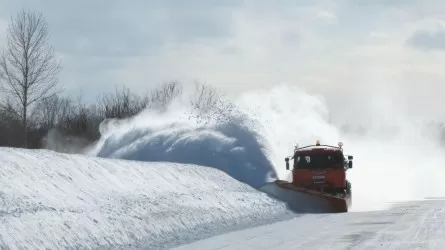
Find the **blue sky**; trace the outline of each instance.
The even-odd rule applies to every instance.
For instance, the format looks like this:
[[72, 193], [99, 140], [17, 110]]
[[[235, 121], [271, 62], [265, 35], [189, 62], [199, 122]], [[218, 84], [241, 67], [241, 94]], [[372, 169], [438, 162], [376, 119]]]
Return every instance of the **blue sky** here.
[[[148, 0], [118, 1], [0, 0], [0, 31], [4, 31], [11, 16], [22, 7], [43, 12], [49, 24], [51, 42], [63, 66], [60, 79], [69, 94], [78, 94], [81, 89], [88, 99], [123, 84], [136, 91], [144, 91], [151, 86], [170, 80], [192, 81], [196, 80], [217, 86], [228, 93], [239, 93], [254, 88], [265, 88], [283, 82], [300, 85], [311, 91], [326, 94], [333, 93], [344, 98], [352, 91], [358, 94], [383, 89], [395, 95], [402, 85], [405, 90], [404, 97], [408, 102], [416, 98], [422, 98], [444, 90], [445, 67], [445, 2], [437, 0], [397, 0], [393, 1], [373, 0], [347, 0], [333, 1], [287, 0], [213, 1], [209, 0], [175, 1]], [[0, 45], [4, 44], [5, 34], [0, 32]], [[428, 105], [436, 104], [440, 99], [430, 99]]]

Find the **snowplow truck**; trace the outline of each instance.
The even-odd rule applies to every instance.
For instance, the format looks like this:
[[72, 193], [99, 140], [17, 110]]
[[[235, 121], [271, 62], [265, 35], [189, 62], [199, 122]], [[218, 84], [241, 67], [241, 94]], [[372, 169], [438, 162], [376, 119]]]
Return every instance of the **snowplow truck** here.
[[338, 146], [322, 145], [317, 141], [315, 145], [311, 145], [302, 147], [295, 146], [294, 152], [293, 156], [285, 158], [286, 170], [290, 170], [290, 165], [292, 162], [292, 182], [281, 180], [275, 182], [281, 188], [293, 191], [295, 197], [305, 196], [307, 199], [301, 199], [300, 203], [310, 202], [312, 204], [300, 204], [303, 206], [308, 205], [316, 208], [317, 204], [323, 207], [323, 211], [328, 212], [347, 212], [352, 203], [351, 184], [346, 177], [346, 171], [352, 168], [353, 161], [353, 156], [343, 154], [343, 143], [339, 142]]

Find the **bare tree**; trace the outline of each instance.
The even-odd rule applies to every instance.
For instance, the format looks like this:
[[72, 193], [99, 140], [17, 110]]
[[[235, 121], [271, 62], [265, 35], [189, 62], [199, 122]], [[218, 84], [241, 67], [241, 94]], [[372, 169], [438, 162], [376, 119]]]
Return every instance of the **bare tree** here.
[[199, 110], [202, 112], [206, 112], [210, 110], [215, 107], [218, 103], [218, 101], [222, 98], [221, 94], [217, 92], [217, 90], [206, 84], [201, 84], [197, 82], [196, 81], [195, 86], [194, 97], [191, 102], [192, 106], [197, 110]]
[[57, 123], [61, 121], [67, 116], [70, 109], [71, 104], [71, 100], [67, 98], [60, 97], [57, 95], [53, 95], [55, 96], [38, 101], [35, 106], [32, 118], [42, 127], [48, 129], [54, 128], [57, 124]]
[[176, 81], [170, 81], [172, 82], [167, 82], [162, 84], [160, 87], [153, 89], [149, 95], [148, 99], [148, 103], [147, 107], [155, 110], [162, 111], [166, 109], [168, 105], [172, 102], [173, 99], [179, 96], [183, 93], [183, 87], [181, 83]]
[[145, 109], [148, 103], [148, 97], [143, 98], [131, 93], [129, 88], [123, 87], [121, 90], [116, 89], [115, 94], [108, 94], [103, 96], [99, 107], [101, 111], [102, 115], [104, 119], [112, 118], [116, 118], [120, 119], [134, 116], [135, 115], [144, 109]]
[[34, 102], [51, 97], [60, 92], [57, 88], [58, 78], [57, 76], [60, 69], [59, 64], [55, 59], [53, 49], [48, 44], [48, 31], [46, 22], [42, 15], [22, 10], [15, 18], [11, 18], [11, 22], [7, 34], [7, 46], [2, 51], [0, 55], [0, 78], [1, 82], [0, 89], [4, 94], [14, 98], [16, 102], [20, 105], [20, 109], [16, 113], [20, 113], [22, 122], [24, 139], [24, 147], [27, 147], [27, 136], [28, 126], [27, 121], [28, 109]]

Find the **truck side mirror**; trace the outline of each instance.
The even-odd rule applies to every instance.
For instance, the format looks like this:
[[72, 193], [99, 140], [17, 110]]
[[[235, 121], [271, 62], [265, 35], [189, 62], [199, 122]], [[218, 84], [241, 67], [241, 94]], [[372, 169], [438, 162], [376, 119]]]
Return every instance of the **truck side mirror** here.
[[348, 160], [353, 160], [353, 156], [348, 156]]
[[349, 168], [351, 169], [353, 167], [353, 163], [354, 162], [350, 161], [348, 163]]
[[289, 170], [289, 158], [287, 157], [285, 158], [286, 166], [286, 170]]

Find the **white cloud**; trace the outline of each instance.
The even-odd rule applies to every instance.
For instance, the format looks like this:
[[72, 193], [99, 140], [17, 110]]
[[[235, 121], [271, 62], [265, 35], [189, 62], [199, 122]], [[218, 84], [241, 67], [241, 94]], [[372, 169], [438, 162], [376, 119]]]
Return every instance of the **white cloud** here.
[[319, 10], [316, 15], [317, 18], [321, 20], [329, 22], [329, 23], [334, 22], [337, 20], [337, 17], [334, 12], [326, 10]]

